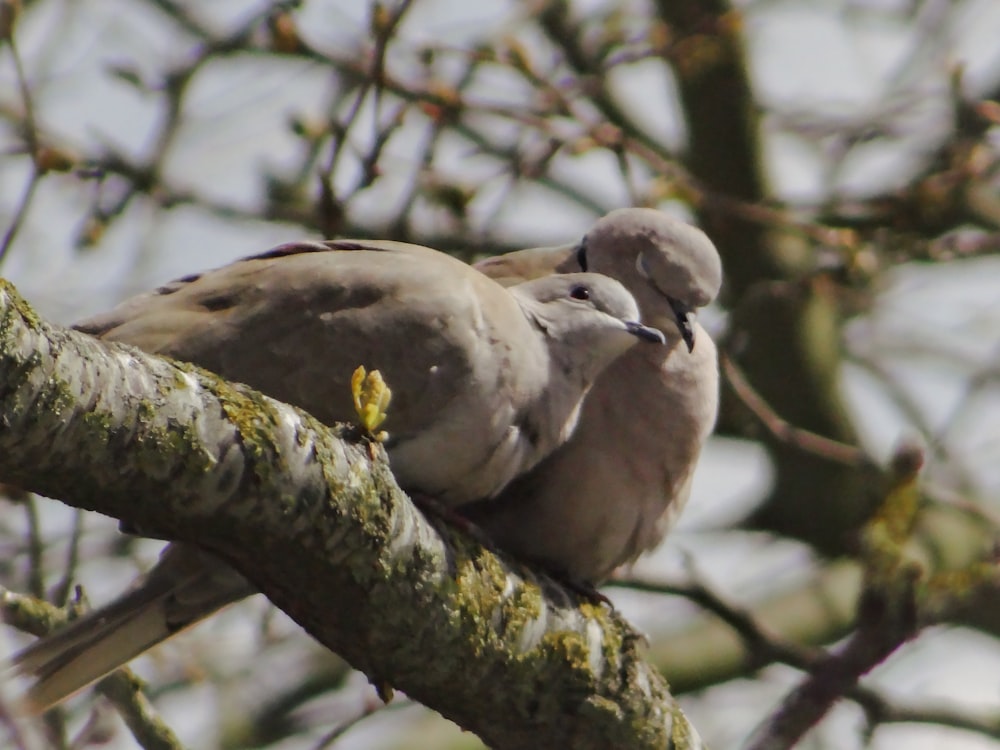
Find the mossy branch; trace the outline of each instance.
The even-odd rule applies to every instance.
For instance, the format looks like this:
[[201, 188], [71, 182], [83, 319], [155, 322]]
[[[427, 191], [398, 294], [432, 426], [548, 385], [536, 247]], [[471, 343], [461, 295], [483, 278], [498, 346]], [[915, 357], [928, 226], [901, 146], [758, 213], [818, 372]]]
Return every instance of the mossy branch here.
[[41, 321], [10, 285], [0, 279], [0, 480], [114, 517], [147, 534], [194, 543], [226, 560], [323, 644], [366, 673], [374, 685], [398, 687], [498, 748], [547, 747], [602, 748], [696, 748], [702, 745], [668, 691], [665, 680], [641, 654], [641, 638], [613, 611], [579, 601], [551, 581], [505, 561], [454, 529], [428, 521], [396, 486], [380, 445], [347, 441], [348, 429], [325, 427], [304, 413], [198, 369], [48, 325]]

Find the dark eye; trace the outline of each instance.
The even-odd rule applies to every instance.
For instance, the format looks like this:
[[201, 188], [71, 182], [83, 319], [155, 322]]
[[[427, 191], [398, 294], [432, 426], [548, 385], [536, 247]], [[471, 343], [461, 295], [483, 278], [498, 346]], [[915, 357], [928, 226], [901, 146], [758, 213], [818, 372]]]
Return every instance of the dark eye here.
[[582, 285], [578, 285], [571, 288], [570, 293], [571, 297], [578, 300], [590, 300], [590, 289]]

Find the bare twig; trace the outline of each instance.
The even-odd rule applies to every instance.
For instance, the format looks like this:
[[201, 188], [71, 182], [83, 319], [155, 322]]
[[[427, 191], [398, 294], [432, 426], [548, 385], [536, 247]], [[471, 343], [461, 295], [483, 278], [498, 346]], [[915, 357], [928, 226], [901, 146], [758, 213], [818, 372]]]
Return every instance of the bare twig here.
[[30, 209], [42, 172], [39, 167], [40, 142], [33, 99], [18, 48], [11, 20], [11, 27], [6, 41], [12, 60], [23, 109], [22, 131], [28, 153], [32, 161], [32, 167], [17, 206], [0, 242], [0, 263], [2, 263], [9, 251]]
[[802, 450], [835, 462], [854, 468], [865, 466], [871, 463], [864, 452], [860, 449], [791, 425], [773, 410], [751, 385], [740, 369], [725, 352], [720, 352], [719, 358], [722, 370], [734, 391], [744, 405], [751, 411], [774, 438]]
[[851, 692], [859, 678], [884, 660], [916, 632], [916, 609], [914, 581], [910, 581], [900, 600], [894, 601], [870, 591], [863, 601], [859, 627], [845, 645], [813, 666], [808, 677], [785, 698], [776, 712], [758, 727], [744, 747], [748, 750], [785, 750], [794, 746], [803, 735], [823, 717], [837, 700]]

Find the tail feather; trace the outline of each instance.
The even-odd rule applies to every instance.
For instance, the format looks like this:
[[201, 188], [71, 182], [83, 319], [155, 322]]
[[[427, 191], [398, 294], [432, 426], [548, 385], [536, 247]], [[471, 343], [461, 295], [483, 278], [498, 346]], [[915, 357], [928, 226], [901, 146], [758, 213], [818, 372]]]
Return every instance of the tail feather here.
[[165, 625], [162, 596], [142, 603], [129, 595], [110, 607], [136, 607], [133, 611], [122, 611], [111, 618], [102, 609], [69, 625], [65, 631], [57, 633], [50, 643], [48, 638], [43, 638], [13, 659], [14, 667], [23, 674], [36, 678], [24, 697], [24, 706], [33, 714], [42, 713], [174, 634]]
[[113, 602], [86, 615], [49, 636], [43, 637], [12, 658], [11, 663], [16, 671], [35, 680], [24, 697], [25, 709], [34, 714], [43, 712], [163, 641], [200, 621], [228, 604], [252, 593], [248, 583], [233, 570], [213, 557], [189, 547], [175, 544], [168, 547], [157, 566], [133, 588]]

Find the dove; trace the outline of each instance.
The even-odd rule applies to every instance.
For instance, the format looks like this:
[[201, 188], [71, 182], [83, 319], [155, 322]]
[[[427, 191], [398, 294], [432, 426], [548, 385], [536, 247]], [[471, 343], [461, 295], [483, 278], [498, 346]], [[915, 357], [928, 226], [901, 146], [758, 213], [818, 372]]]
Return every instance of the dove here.
[[505, 289], [452, 256], [419, 246], [392, 242], [335, 241], [322, 243], [292, 243], [206, 273], [186, 277], [74, 326], [83, 332], [196, 364], [229, 379], [245, 383], [274, 398], [301, 407], [326, 424], [355, 419], [350, 380], [357, 365], [381, 372], [393, 393], [387, 446], [392, 470], [402, 487], [450, 506], [489, 497], [568, 438], [586, 390], [601, 369], [638, 340], [660, 342], [660, 333], [641, 325], [635, 302], [619, 283], [597, 274], [539, 279]]
[[[291, 243], [204, 273], [187, 276], [74, 326], [82, 332], [195, 364], [306, 410], [326, 424], [355, 419], [350, 378], [359, 365], [380, 371], [392, 392], [385, 443], [392, 471], [403, 489], [450, 508], [493, 496], [568, 439], [576, 423], [583, 398], [600, 371], [636, 342], [665, 343], [664, 334], [640, 323], [636, 302], [620, 283], [594, 272], [544, 277], [506, 288], [461, 261], [428, 248], [398, 242], [344, 240]], [[28, 647], [12, 660], [19, 671], [37, 677], [25, 698], [30, 709], [42, 711], [158, 643], [231, 602], [255, 592], [233, 568], [191, 545], [169, 544], [155, 567], [121, 598]]]
[[698, 457], [714, 426], [718, 408], [718, 367], [715, 343], [694, 318], [694, 312], [714, 300], [722, 283], [721, 261], [714, 245], [701, 230], [650, 208], [629, 208], [612, 211], [597, 222], [579, 243], [560, 247], [528, 249], [482, 260], [475, 267], [505, 285], [558, 273], [595, 271], [619, 280], [637, 300], [644, 321], [661, 329], [667, 337], [667, 347], [636, 347], [626, 352], [601, 373], [586, 397], [577, 427], [568, 441], [530, 471], [513, 481], [496, 497], [461, 509], [500, 549], [534, 561], [574, 582], [599, 583], [616, 569], [659, 544], [687, 502]]

